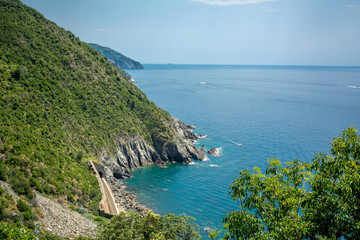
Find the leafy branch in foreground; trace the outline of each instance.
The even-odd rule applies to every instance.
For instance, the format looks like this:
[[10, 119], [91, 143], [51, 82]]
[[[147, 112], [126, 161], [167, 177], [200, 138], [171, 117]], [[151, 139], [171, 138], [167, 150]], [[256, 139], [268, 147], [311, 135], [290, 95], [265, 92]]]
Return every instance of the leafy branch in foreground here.
[[339, 137], [334, 139], [332, 143], [331, 155], [317, 154], [310, 164], [297, 160], [286, 163], [284, 167], [278, 159], [270, 159], [265, 173], [255, 166], [253, 174], [246, 170], [240, 171], [240, 176], [230, 186], [230, 193], [233, 200], [239, 202], [239, 210], [234, 210], [226, 215], [223, 221], [226, 231], [224, 239], [338, 239], [342, 237], [353, 239], [360, 235], [360, 138], [355, 128], [351, 127], [342, 133]]
[[8, 223], [0, 223], [0, 239], [6, 239], [10, 240], [14, 239], [30, 240], [34, 240], [36, 239], [32, 234], [30, 230], [25, 228], [21, 226], [17, 226], [14, 224], [12, 225]]

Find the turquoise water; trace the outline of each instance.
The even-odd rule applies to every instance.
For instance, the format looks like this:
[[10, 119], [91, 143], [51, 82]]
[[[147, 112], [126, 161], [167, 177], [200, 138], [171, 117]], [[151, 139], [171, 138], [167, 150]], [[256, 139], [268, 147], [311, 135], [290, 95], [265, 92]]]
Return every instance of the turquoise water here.
[[[360, 67], [336, 67], [238, 66], [174, 65], [145, 65], [145, 69], [128, 71], [136, 81], [136, 85], [147, 94], [148, 98], [177, 118], [188, 124], [195, 125], [197, 134], [207, 134], [207, 138], [198, 141], [199, 146], [204, 144], [206, 149], [213, 147], [222, 147], [221, 157], [208, 156], [210, 161], [202, 162], [195, 161], [194, 165], [173, 164], [166, 169], [161, 169], [154, 166], [135, 171], [132, 178], [126, 181], [129, 191], [135, 193], [138, 201], [160, 214], [173, 213], [177, 214], [185, 213], [196, 218], [202, 234], [206, 234], [203, 228], [210, 227], [220, 229], [225, 212], [238, 208], [228, 194], [229, 186], [238, 175], [238, 171], [256, 166], [265, 168], [268, 158], [277, 158], [284, 162], [297, 158], [308, 162], [316, 152], [328, 152], [332, 138], [338, 136], [340, 132], [349, 126], [360, 128], [360, 88], [353, 88], [360, 85]], [[241, 142], [242, 148], [236, 144]]]

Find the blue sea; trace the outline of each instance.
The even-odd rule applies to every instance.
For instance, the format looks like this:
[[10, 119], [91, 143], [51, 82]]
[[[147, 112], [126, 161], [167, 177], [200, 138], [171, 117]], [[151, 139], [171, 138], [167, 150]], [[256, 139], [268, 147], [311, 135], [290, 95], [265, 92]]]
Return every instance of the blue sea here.
[[208, 155], [209, 161], [194, 161], [193, 165], [172, 164], [166, 170], [153, 166], [133, 171], [133, 178], [125, 181], [129, 191], [135, 194], [138, 201], [159, 214], [173, 213], [178, 214], [185, 213], [196, 218], [196, 222], [200, 227], [200, 231], [203, 236], [207, 235], [205, 228], [221, 229], [225, 213], [237, 208], [237, 204], [229, 196], [229, 186], [238, 175], [239, 170], [251, 169], [255, 166], [265, 169], [269, 158], [277, 158], [284, 162], [297, 158], [304, 161], [310, 161], [317, 152], [329, 153], [331, 141], [350, 125], [360, 129], [360, 87], [360, 67], [267, 66], [184, 65], [146, 65], [144, 70], [129, 70], [139, 88], [156, 104], [184, 122], [196, 126], [195, 133], [208, 135], [198, 142], [198, 146], [204, 145], [208, 151], [211, 147], [222, 148], [219, 158]]

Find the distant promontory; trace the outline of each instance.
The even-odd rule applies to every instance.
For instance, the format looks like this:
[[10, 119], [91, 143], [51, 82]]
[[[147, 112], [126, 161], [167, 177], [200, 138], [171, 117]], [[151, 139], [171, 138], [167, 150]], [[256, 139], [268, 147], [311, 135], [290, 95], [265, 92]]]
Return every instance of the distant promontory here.
[[133, 60], [114, 50], [108, 47], [106, 47], [99, 45], [95, 43], [87, 43], [103, 55], [110, 60], [114, 61], [117, 65], [124, 69], [142, 69], [144, 68], [141, 63]]

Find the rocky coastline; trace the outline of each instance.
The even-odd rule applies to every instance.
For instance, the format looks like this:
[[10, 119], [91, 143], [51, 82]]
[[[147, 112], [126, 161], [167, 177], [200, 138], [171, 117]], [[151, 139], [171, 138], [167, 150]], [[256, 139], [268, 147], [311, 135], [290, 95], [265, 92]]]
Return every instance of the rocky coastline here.
[[150, 209], [136, 201], [136, 196], [133, 195], [126, 191], [126, 187], [122, 180], [114, 178], [115, 177], [108, 177], [108, 182], [110, 185], [116, 200], [118, 206], [125, 210], [134, 210], [138, 212], [141, 216], [145, 216], [152, 209]]
[[100, 154], [99, 159], [104, 167], [105, 175], [117, 202], [119, 209], [134, 210], [143, 216], [152, 210], [136, 201], [136, 196], [130, 193], [126, 190], [126, 186], [122, 180], [131, 177], [131, 171], [140, 168], [155, 164], [159, 167], [166, 168], [166, 164], [175, 163], [192, 164], [191, 159], [201, 160], [200, 161], [208, 159], [205, 154], [205, 152], [215, 157], [220, 156], [221, 148], [212, 147], [209, 151], [205, 151], [204, 146], [200, 148], [194, 145], [195, 141], [206, 137], [206, 135], [198, 135], [192, 131], [196, 127], [192, 125], [187, 125], [177, 119], [173, 118], [170, 128], [174, 137], [171, 141], [161, 134], [154, 134], [152, 138], [152, 143], [147, 142], [140, 135], [119, 137], [116, 141], [116, 153], [111, 155], [108, 151], [104, 150]]
[[105, 148], [100, 154], [99, 159], [106, 168], [106, 175], [115, 177], [117, 179], [123, 179], [131, 177], [131, 171], [136, 169], [154, 164], [161, 166], [175, 162], [187, 164], [191, 163], [191, 159], [204, 160], [205, 156], [204, 152], [199, 148], [194, 145], [194, 141], [199, 139], [198, 135], [192, 132], [193, 126], [184, 124], [179, 120], [174, 118], [171, 122], [169, 128], [172, 132], [172, 139], [160, 133], [154, 133], [152, 136], [152, 144], [144, 140], [144, 138], [138, 135], [132, 136], [123, 136], [116, 139], [116, 150], [115, 154], [111, 154]]
[[106, 150], [101, 151], [99, 158], [104, 167], [106, 178], [113, 192], [117, 202], [120, 208], [134, 210], [144, 215], [150, 210], [135, 201], [135, 197], [126, 191], [126, 187], [121, 180], [131, 177], [131, 171], [143, 167], [155, 164], [160, 167], [165, 167], [170, 163], [176, 163], [190, 164], [192, 159], [201, 160], [205, 160], [205, 154], [203, 150], [194, 145], [194, 141], [201, 138], [193, 132], [194, 126], [185, 124], [177, 119], [173, 118], [170, 124], [169, 128], [172, 133], [173, 139], [159, 133], [152, 134], [152, 143], [147, 142], [140, 135], [119, 137], [116, 141], [116, 154], [111, 154]]

